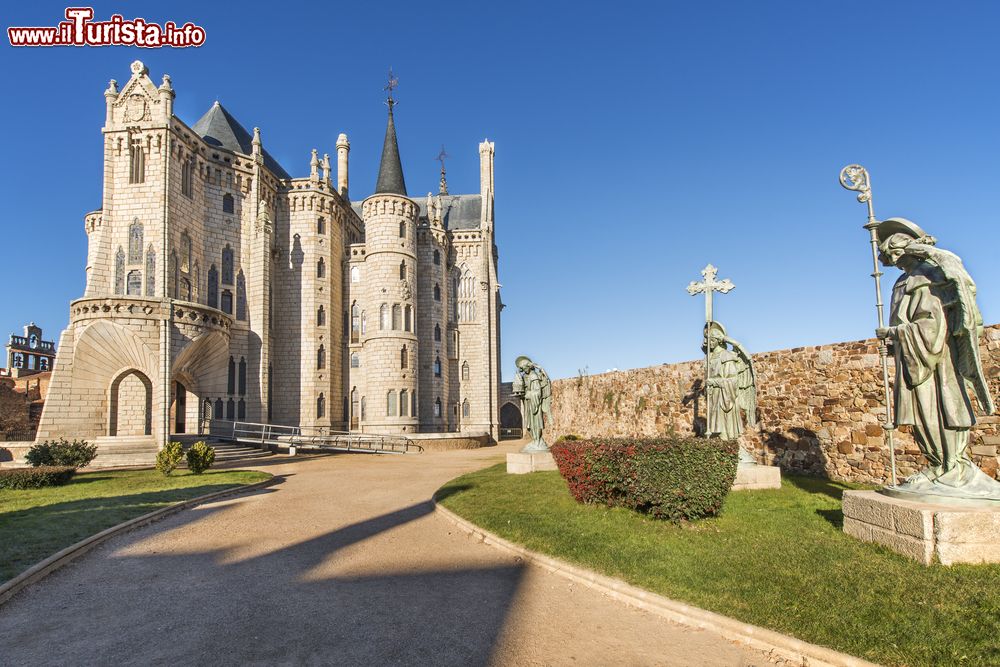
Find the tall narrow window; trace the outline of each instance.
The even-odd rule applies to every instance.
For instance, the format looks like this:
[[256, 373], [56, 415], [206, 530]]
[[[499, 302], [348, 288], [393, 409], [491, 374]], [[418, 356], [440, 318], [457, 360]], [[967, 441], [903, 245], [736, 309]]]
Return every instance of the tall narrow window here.
[[362, 310], [361, 317], [361, 333], [363, 336], [366, 332], [367, 327], [366, 324], [366, 312]]
[[461, 376], [462, 380], [470, 380], [470, 370], [468, 362], [463, 362], [461, 370]]
[[151, 297], [155, 296], [155, 277], [156, 253], [151, 243], [146, 251], [146, 296]]
[[350, 283], [360, 283], [360, 269], [356, 266], [352, 266], [350, 270]]
[[407, 304], [404, 309], [404, 331], [412, 331], [412, 305]]
[[384, 330], [389, 329], [390, 325], [389, 314], [389, 309], [387, 304], [382, 304], [380, 307], [380, 324], [379, 326], [380, 330]]
[[401, 263], [399, 267], [399, 280], [406, 280], [407, 275], [406, 263], [404, 259]]
[[407, 346], [405, 345], [401, 347], [400, 358], [400, 369], [407, 369], [408, 365], [408, 353]]
[[326, 229], [325, 220], [322, 216], [317, 219], [317, 234], [322, 235], [326, 233]]
[[441, 329], [439, 325], [440, 324], [435, 324], [434, 331], [434, 341], [436, 342], [440, 342], [441, 340]]
[[436, 265], [440, 265], [440, 251], [437, 249], [435, 249], [433, 255], [433, 263]]
[[401, 327], [401, 315], [402, 313], [400, 304], [393, 304], [392, 309], [392, 330], [399, 330]]
[[352, 352], [350, 356], [350, 368], [360, 368], [360, 355], [356, 352]]
[[179, 264], [176, 250], [172, 249], [170, 255], [168, 269], [170, 273], [171, 286], [170, 295], [176, 299], [180, 298], [180, 281]]
[[143, 238], [144, 234], [143, 225], [136, 217], [129, 226], [128, 249], [128, 262], [130, 265], [135, 264], [141, 264], [143, 259]]
[[227, 314], [232, 314], [233, 310], [233, 295], [231, 290], [222, 290], [221, 297], [220, 309]]
[[224, 419], [224, 405], [221, 397], [216, 399], [213, 415], [214, 419]]
[[325, 347], [321, 344], [317, 352], [317, 359], [316, 366], [318, 370], [325, 369], [326, 365], [326, 358]]
[[395, 417], [397, 414], [397, 398], [395, 390], [389, 390], [387, 394], [387, 417]]
[[232, 195], [227, 193], [223, 197], [222, 203], [223, 213], [234, 213], [234, 199]]
[[187, 231], [181, 233], [181, 263], [180, 270], [186, 273], [190, 272], [192, 261], [192, 243], [191, 238]]
[[234, 358], [231, 356], [228, 363], [228, 371], [227, 394], [231, 395], [235, 393], [236, 381], [236, 366]]
[[127, 294], [131, 296], [141, 296], [142, 292], [142, 280], [141, 271], [137, 270], [133, 270], [128, 273], [127, 280]]
[[351, 344], [360, 342], [361, 317], [360, 308], [356, 302], [352, 304], [351, 313]]
[[462, 404], [462, 417], [469, 417], [471, 414], [471, 407], [468, 399], [465, 399]]
[[318, 278], [325, 278], [325, 259], [321, 258], [317, 261], [316, 276]]
[[232, 285], [234, 281], [234, 253], [232, 248], [227, 244], [222, 252], [222, 284]]
[[399, 237], [401, 238], [405, 237], [406, 233], [406, 225], [405, 221], [401, 221], [399, 224]]
[[441, 294], [440, 287], [438, 283], [435, 283], [433, 290], [433, 294], [434, 300], [439, 301], [441, 300]]
[[218, 308], [218, 272], [214, 263], [210, 268], [208, 273], [207, 302], [208, 306], [215, 308]]
[[244, 274], [241, 269], [237, 276], [236, 289], [236, 319], [244, 322], [247, 318], [246, 287]]
[[323, 305], [320, 305], [317, 310], [316, 321], [317, 326], [325, 326], [326, 313]]
[[145, 164], [145, 153], [142, 144], [141, 137], [135, 136], [129, 141], [130, 161], [129, 184], [138, 184], [144, 182]]
[[442, 377], [442, 369], [441, 364], [440, 357], [436, 357], [433, 365], [434, 377]]
[[361, 421], [366, 421], [366, 398], [362, 395], [360, 402], [360, 417]]
[[325, 397], [323, 393], [320, 393], [316, 400], [316, 414], [317, 418], [324, 418], [326, 410]]
[[356, 428], [358, 424], [357, 424], [360, 414], [360, 402], [358, 390], [355, 386], [351, 392], [351, 427]]
[[229, 398], [227, 402], [226, 412], [227, 416], [227, 419], [231, 421], [235, 420], [235, 401], [233, 398]]
[[237, 404], [237, 418], [243, 421], [246, 417], [246, 403], [245, 399], [241, 397]]
[[441, 400], [438, 396], [435, 401], [434, 405], [434, 409], [433, 413], [434, 417], [441, 417], [442, 413], [442, 405]]
[[182, 167], [182, 176], [181, 180], [182, 194], [190, 198], [193, 196], [193, 182], [194, 160], [195, 159], [191, 158], [184, 161]]
[[407, 389], [401, 389], [399, 396], [399, 400], [400, 416], [404, 417], [408, 416], [409, 412], [409, 395]]
[[123, 295], [125, 291], [125, 254], [123, 249], [120, 246], [115, 256], [114, 294]]
[[415, 389], [411, 394], [411, 414], [414, 418], [418, 416], [417, 407], [417, 395]]
[[246, 395], [247, 377], [247, 364], [245, 357], [241, 357], [238, 368], [238, 392], [240, 396]]

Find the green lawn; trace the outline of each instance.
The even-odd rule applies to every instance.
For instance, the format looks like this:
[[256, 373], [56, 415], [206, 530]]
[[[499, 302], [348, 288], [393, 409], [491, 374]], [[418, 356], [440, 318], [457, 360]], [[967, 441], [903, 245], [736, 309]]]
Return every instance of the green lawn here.
[[678, 600], [870, 660], [891, 665], [1000, 665], [1000, 566], [925, 567], [878, 546], [862, 543], [841, 533], [841, 491], [856, 487], [812, 478], [786, 477], [780, 490], [730, 493], [720, 517], [680, 526], [658, 522], [627, 510], [583, 505], [574, 501], [557, 471], [508, 476], [502, 464], [452, 480], [438, 492], [443, 505], [485, 529], [531, 549], [553, 555]]
[[29, 490], [0, 490], [0, 583], [10, 579], [39, 561], [89, 536], [122, 522], [175, 503], [212, 492], [262, 481], [272, 476], [267, 473], [252, 471], [210, 471], [198, 476], [179, 470], [167, 478], [155, 470], [78, 473], [67, 485]]

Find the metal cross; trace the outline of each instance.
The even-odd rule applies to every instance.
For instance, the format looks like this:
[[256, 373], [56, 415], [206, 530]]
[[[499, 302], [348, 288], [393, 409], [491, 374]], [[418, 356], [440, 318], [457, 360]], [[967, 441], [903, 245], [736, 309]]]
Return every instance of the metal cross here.
[[445, 171], [445, 167], [444, 160], [450, 157], [445, 151], [444, 145], [442, 143], [441, 151], [435, 159], [440, 162], [442, 171], [443, 172]]
[[717, 291], [724, 294], [734, 289], [735, 285], [728, 279], [716, 281], [716, 277], [718, 272], [717, 268], [710, 264], [700, 272], [705, 279], [701, 282], [696, 282], [692, 281], [686, 288], [689, 294], [694, 296], [700, 293], [705, 293], [705, 309], [706, 323], [713, 322], [713, 292]]
[[392, 96], [393, 91], [398, 85], [398, 78], [394, 76], [391, 66], [388, 73], [388, 81], [384, 89], [389, 94], [386, 103], [391, 111], [393, 107], [396, 103]]

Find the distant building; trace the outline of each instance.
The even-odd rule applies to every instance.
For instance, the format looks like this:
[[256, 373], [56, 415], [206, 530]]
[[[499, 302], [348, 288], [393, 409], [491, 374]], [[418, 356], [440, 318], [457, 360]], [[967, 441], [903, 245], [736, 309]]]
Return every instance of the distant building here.
[[0, 369], [0, 375], [12, 377], [22, 377], [36, 373], [49, 371], [53, 368], [56, 355], [56, 347], [54, 342], [43, 340], [41, 328], [33, 322], [23, 328], [24, 336], [17, 336], [12, 333], [6, 346], [7, 369]]

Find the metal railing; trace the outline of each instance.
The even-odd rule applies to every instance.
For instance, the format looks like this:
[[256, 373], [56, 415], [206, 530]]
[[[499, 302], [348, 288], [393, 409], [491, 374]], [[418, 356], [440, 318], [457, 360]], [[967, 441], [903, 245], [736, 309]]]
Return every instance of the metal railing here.
[[233, 441], [258, 444], [262, 447], [266, 445], [293, 446], [297, 448], [370, 453], [401, 453], [422, 452], [422, 447], [413, 443], [409, 438], [401, 435], [387, 435], [338, 431], [327, 429], [235, 421], [231, 422], [213, 420], [210, 429], [212, 435], [229, 436]]
[[32, 429], [11, 429], [13, 430], [0, 431], [0, 442], [23, 442], [34, 441], [36, 437], [36, 430]]
[[501, 427], [499, 430], [499, 437], [501, 440], [512, 439], [520, 439], [523, 434], [523, 429], [519, 428]]

